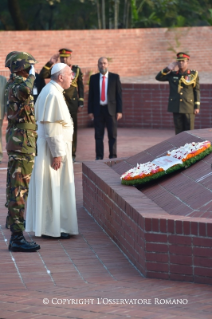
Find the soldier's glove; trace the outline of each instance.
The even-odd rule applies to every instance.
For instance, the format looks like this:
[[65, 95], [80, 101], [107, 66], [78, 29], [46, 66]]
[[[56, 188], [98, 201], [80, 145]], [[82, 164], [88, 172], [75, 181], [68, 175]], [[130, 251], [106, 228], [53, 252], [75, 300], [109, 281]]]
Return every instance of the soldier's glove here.
[[35, 70], [34, 65], [31, 65], [31, 69], [29, 70], [29, 74], [31, 74], [35, 76]]

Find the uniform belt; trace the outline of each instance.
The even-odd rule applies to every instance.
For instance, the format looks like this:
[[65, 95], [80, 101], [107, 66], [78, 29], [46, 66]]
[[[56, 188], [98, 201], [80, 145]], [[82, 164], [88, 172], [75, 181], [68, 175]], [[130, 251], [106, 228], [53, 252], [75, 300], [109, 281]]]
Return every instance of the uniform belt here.
[[17, 123], [19, 124], [15, 124], [14, 127], [22, 129], [31, 130], [37, 130], [37, 125], [32, 123]]

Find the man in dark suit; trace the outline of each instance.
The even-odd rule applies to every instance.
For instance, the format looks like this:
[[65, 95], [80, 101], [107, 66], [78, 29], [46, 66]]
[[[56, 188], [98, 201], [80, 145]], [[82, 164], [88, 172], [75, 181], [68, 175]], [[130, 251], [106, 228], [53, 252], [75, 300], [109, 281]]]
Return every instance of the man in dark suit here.
[[89, 87], [88, 108], [88, 113], [91, 120], [94, 120], [95, 135], [96, 147], [96, 160], [100, 160], [104, 158], [104, 147], [103, 143], [105, 126], [107, 127], [109, 143], [109, 158], [117, 158], [117, 121], [122, 118], [122, 90], [119, 75], [114, 73], [108, 72], [108, 61], [106, 57], [101, 57], [98, 61], [98, 66], [100, 73], [95, 74], [90, 77]]
[[[177, 61], [171, 63], [164, 69], [156, 75], [156, 80], [161, 81], [169, 81], [170, 90], [168, 108], [168, 112], [173, 112], [173, 117], [175, 129], [175, 133], [177, 134], [183, 131], [189, 130], [193, 130], [194, 128], [195, 115], [199, 114], [200, 104], [199, 75], [197, 71], [188, 69], [188, 65], [190, 57], [187, 53], [179, 52], [177, 55]], [[173, 70], [178, 67], [177, 71]]]

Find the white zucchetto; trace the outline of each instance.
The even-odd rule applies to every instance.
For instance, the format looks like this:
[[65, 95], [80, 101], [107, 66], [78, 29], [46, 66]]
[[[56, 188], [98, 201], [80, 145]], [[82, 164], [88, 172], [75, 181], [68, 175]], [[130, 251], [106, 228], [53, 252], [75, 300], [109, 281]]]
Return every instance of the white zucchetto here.
[[60, 71], [66, 67], [68, 65], [64, 63], [57, 63], [52, 67], [51, 71], [51, 75], [52, 75]]

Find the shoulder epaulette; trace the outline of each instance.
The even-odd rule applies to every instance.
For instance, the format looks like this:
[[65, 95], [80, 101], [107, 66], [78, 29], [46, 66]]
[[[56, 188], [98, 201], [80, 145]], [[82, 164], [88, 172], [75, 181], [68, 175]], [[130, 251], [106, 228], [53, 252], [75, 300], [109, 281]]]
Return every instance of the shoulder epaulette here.
[[49, 67], [45, 65], [44, 68], [48, 70], [50, 70], [51, 69], [53, 65], [50, 67]]

